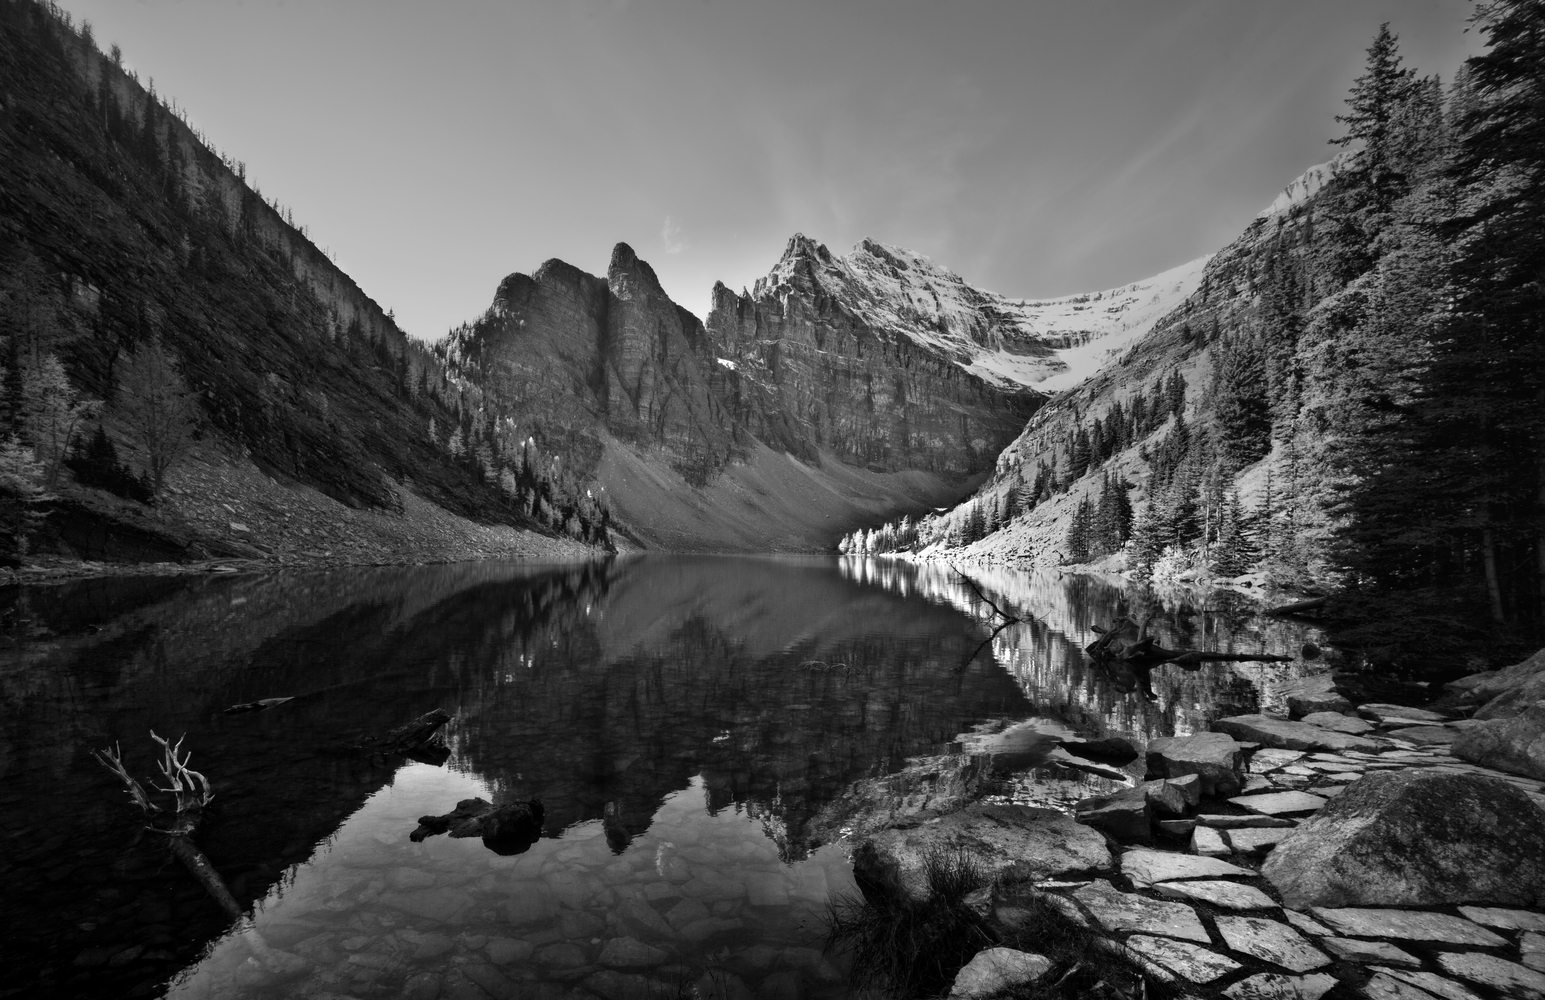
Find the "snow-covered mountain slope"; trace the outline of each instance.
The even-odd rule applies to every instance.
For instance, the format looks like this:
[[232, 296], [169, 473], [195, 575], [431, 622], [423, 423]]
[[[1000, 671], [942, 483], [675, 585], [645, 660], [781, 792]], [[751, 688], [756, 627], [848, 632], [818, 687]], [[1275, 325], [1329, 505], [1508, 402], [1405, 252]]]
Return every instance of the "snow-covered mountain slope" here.
[[1274, 201], [1258, 214], [1258, 218], [1267, 219], [1281, 215], [1286, 215], [1297, 206], [1305, 204], [1327, 183], [1338, 175], [1350, 160], [1351, 152], [1342, 152], [1327, 162], [1310, 167], [1278, 194]]
[[921, 254], [868, 239], [840, 258], [810, 238], [796, 234], [772, 272], [756, 282], [750, 297], [759, 300], [805, 292], [809, 282], [872, 329], [905, 336], [920, 346], [944, 356], [985, 381], [1003, 387], [1028, 387], [1049, 394], [1073, 387], [1092, 375], [1106, 360], [1143, 335], [1198, 287], [1208, 258], [1200, 258], [1151, 278], [1109, 290], [1046, 300], [1014, 299], [975, 287]]

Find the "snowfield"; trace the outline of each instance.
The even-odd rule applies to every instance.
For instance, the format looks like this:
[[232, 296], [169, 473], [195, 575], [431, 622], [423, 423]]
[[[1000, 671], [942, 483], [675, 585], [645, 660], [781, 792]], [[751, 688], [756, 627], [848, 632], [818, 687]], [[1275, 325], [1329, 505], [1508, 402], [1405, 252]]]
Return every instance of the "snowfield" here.
[[824, 293], [834, 298], [873, 329], [907, 337], [999, 387], [1025, 386], [1050, 394], [1076, 386], [1096, 372], [1107, 360], [1152, 329], [1155, 323], [1198, 288], [1208, 257], [1199, 258], [1153, 277], [1105, 291], [1037, 301], [1010, 298], [974, 287], [919, 253], [867, 239], [841, 258], [803, 235], [796, 235], [772, 273], [756, 282], [754, 296], [792, 290], [803, 264]]

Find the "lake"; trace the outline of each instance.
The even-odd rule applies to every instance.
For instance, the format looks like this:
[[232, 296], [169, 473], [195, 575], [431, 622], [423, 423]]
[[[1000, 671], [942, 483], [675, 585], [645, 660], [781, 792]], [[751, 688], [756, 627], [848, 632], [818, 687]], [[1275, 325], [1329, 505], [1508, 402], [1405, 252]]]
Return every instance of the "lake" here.
[[[1230, 663], [1136, 674], [1098, 670], [1081, 651], [1117, 615], [1149, 616], [1164, 646], [1296, 654], [1312, 630], [1256, 616], [1237, 595], [1136, 594], [1094, 579], [972, 568], [980, 591], [1026, 622], [1002, 628], [966, 581], [947, 567], [868, 559], [649, 556], [577, 567], [490, 563], [277, 574], [92, 580], [0, 592], [0, 792], [6, 817], [0, 938], [8, 973], [0, 995], [520, 997], [687, 995], [692, 983], [771, 997], [844, 996], [845, 956], [823, 951], [828, 901], [854, 888], [842, 837], [873, 822], [880, 781], [920, 757], [968, 758], [984, 736], [1027, 718], [1048, 733], [1145, 739], [1201, 730], [1216, 716], [1281, 707], [1275, 688], [1317, 665]], [[181, 737], [216, 793], [196, 840], [249, 916], [235, 927], [153, 833], [91, 751], [116, 745], [141, 781], [155, 772], [150, 732]], [[521, 853], [497, 853], [478, 838], [409, 840], [420, 816], [442, 814], [469, 798], [543, 804], [542, 836]], [[1117, 786], [1107, 778], [1043, 762], [1016, 773], [1003, 795], [1058, 808]], [[437, 707], [451, 713], [443, 764], [347, 749]], [[232, 705], [291, 695], [294, 700], [262, 712], [224, 714]]]

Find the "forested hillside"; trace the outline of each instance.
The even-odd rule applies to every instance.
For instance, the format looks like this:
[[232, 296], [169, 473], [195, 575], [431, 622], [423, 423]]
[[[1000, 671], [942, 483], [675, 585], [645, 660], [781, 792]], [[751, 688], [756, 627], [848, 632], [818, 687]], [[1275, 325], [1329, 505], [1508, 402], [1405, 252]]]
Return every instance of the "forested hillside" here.
[[1298, 182], [1209, 263], [1201, 287], [1100, 375], [1039, 411], [975, 498], [943, 516], [891, 524], [844, 539], [848, 551], [949, 550], [989, 559], [1101, 565], [1147, 579], [1219, 577], [1334, 590], [1365, 645], [1449, 651], [1480, 637], [1504, 643], [1538, 638], [1545, 624], [1545, 345], [1541, 329], [1545, 262], [1545, 6], [1512, 1], [1482, 6], [1476, 23], [1487, 48], [1448, 83], [1403, 67], [1396, 36], [1386, 25], [1369, 48], [1366, 69], [1353, 83], [1334, 143], [1346, 151]]
[[[0, 401], [0, 500], [6, 553], [59, 542], [59, 522], [77, 523], [81, 511], [135, 514], [135, 530], [152, 530], [166, 467], [193, 444], [251, 463], [277, 481], [312, 487], [348, 508], [400, 512], [405, 489], [476, 522], [512, 524], [593, 540], [605, 538], [606, 511], [527, 448], [500, 441], [477, 389], [447, 371], [442, 358], [410, 337], [312, 242], [290, 213], [246, 181], [244, 165], [218, 153], [175, 107], [124, 67], [116, 45], [101, 53], [89, 29], [49, 3], [3, 0], [0, 4]], [[190, 552], [253, 553], [244, 545], [182, 536]], [[77, 487], [102, 487], [125, 497], [124, 510], [88, 501]]]

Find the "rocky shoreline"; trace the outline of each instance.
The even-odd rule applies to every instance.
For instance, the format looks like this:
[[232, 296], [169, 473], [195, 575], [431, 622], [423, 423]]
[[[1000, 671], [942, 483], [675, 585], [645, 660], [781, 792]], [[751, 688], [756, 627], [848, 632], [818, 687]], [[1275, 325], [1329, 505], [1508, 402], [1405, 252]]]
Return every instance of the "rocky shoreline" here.
[[[1062, 764], [1123, 777], [1128, 788], [1077, 803], [1073, 815], [965, 794], [962, 783], [935, 779], [940, 794], [913, 800], [922, 807], [863, 834], [854, 846], [855, 873], [866, 897], [921, 897], [930, 859], [955, 851], [992, 882], [967, 899], [997, 942], [1017, 941], [1030, 906], [1052, 909], [1133, 965], [1166, 994], [1243, 1000], [1315, 1000], [1357, 996], [1395, 1000], [1482, 1000], [1489, 997], [1545, 998], [1545, 654], [1545, 649], [1516, 666], [1461, 678], [1428, 708], [1371, 703], [1357, 705], [1326, 676], [1302, 681], [1290, 697], [1291, 717], [1241, 716], [1216, 720], [1207, 732], [1152, 740], [1124, 769], [1083, 761], [1120, 752], [1120, 739], [1058, 747]], [[983, 947], [956, 977], [950, 996], [1045, 995], [1055, 963], [1030, 948]]]

